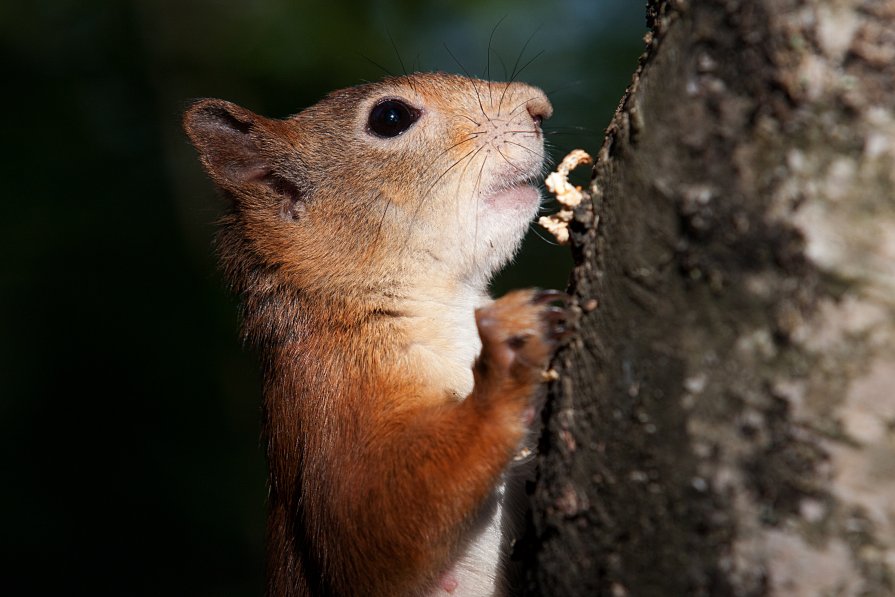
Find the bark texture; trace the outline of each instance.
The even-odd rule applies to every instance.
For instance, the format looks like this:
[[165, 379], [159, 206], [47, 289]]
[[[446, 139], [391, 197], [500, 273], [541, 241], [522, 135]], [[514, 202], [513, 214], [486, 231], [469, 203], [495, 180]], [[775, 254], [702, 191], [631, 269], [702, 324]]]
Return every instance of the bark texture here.
[[582, 311], [581, 334], [559, 356], [541, 441], [534, 518], [522, 550], [529, 561], [528, 593], [542, 595], [895, 595], [895, 1], [882, 0], [680, 0], [649, 3], [647, 50], [609, 129], [594, 169], [592, 203], [579, 208], [571, 228], [576, 265], [571, 284]]

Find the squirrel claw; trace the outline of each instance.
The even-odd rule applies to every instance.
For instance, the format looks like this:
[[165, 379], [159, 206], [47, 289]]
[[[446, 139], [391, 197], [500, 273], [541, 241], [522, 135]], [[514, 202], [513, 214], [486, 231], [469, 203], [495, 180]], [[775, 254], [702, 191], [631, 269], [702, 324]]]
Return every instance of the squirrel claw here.
[[557, 302], [561, 302], [566, 305], [571, 299], [570, 295], [561, 291], [553, 289], [538, 289], [533, 292], [532, 299], [532, 303], [542, 305]]
[[567, 319], [567, 309], [560, 307], [552, 306], [546, 308], [543, 313], [543, 318], [547, 321], [553, 323], [564, 321]]

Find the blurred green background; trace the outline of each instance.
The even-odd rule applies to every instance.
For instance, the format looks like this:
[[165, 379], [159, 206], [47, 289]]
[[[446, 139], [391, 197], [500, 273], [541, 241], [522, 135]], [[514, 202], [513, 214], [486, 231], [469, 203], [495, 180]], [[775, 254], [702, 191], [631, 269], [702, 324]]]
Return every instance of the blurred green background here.
[[[211, 248], [215, 220], [223, 207], [180, 129], [180, 115], [192, 98], [209, 96], [229, 99], [266, 115], [285, 116], [315, 102], [329, 90], [384, 76], [377, 64], [396, 74], [402, 70], [396, 51], [408, 68], [462, 72], [443, 45], [472, 73], [484, 74], [492, 29], [491, 78], [536, 58], [519, 77], [548, 91], [557, 115], [546, 124], [554, 160], [577, 145], [595, 152], [642, 49], [644, 1], [631, 0], [399, 1], [327, 2], [207, 0], [147, 1], [48, 0], [0, 3], [0, 58], [3, 64], [2, 206], [0, 318], [0, 505], [3, 515], [0, 591], [7, 595], [256, 595], [262, 594], [265, 475], [259, 440], [259, 380], [254, 357], [240, 346], [235, 300], [225, 291]], [[495, 292], [522, 285], [564, 286], [569, 266], [567, 252], [530, 234], [520, 259], [496, 282]]]

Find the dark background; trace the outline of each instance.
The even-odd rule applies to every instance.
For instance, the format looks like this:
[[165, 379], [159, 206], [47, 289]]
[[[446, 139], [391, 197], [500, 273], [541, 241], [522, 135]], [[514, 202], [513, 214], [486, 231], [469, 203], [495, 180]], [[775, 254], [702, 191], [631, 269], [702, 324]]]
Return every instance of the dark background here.
[[[495, 79], [535, 58], [519, 77], [548, 91], [557, 114], [547, 125], [554, 161], [577, 145], [596, 153], [604, 128], [632, 73], [642, 46], [644, 2], [633, 0], [455, 1], [448, 10], [435, 0], [347, 2], [166, 0], [124, 1], [58, 0], [0, 4], [0, 58], [3, 68], [0, 254], [3, 266], [0, 282], [0, 509], [3, 515], [0, 592], [11, 595], [258, 595], [262, 593], [265, 472], [259, 441], [259, 381], [253, 356], [240, 345], [235, 303], [217, 273], [211, 246], [215, 220], [223, 207], [180, 129], [180, 115], [193, 97], [226, 97], [265, 115], [285, 116], [315, 102], [329, 90], [384, 76], [377, 64], [394, 73], [412, 69], [463, 71], [444, 48], [445, 43], [470, 73], [484, 74], [492, 29], [491, 76]], [[530, 234], [520, 259], [495, 283], [495, 293], [521, 285], [565, 286], [568, 253]]]

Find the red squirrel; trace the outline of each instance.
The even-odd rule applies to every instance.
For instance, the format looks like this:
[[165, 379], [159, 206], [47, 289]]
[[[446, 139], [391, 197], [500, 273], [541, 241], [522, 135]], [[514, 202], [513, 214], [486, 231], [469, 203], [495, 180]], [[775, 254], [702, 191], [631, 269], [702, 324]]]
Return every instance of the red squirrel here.
[[545, 164], [541, 123], [553, 110], [542, 90], [520, 83], [493, 83], [439, 72], [395, 77], [334, 92], [315, 105], [287, 119], [270, 119], [220, 99], [199, 100], [185, 113], [184, 126], [209, 176], [232, 202], [231, 213], [223, 218], [217, 244], [225, 275], [242, 300], [244, 334], [262, 355], [264, 402], [263, 421], [269, 467], [268, 594], [274, 596], [337, 595], [499, 595], [507, 593], [500, 562], [507, 555], [503, 476], [526, 433], [545, 366], [565, 332], [561, 292], [521, 289], [492, 302], [486, 291], [492, 275], [512, 258], [541, 202], [534, 183]]

